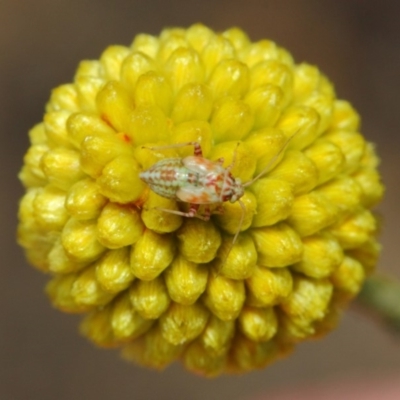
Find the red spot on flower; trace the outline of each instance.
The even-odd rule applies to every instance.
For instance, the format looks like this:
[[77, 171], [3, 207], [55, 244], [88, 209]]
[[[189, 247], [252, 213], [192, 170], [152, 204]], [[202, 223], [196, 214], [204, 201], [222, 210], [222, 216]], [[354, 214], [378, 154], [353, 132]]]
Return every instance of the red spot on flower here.
[[125, 132], [122, 136], [123, 140], [128, 143], [132, 142], [131, 141], [131, 139]]
[[132, 143], [132, 139], [131, 138], [128, 134], [121, 132], [119, 133], [117, 133], [117, 138], [118, 136], [120, 140], [121, 139], [124, 143], [130, 144]]
[[112, 128], [114, 128], [108, 118], [106, 114], [101, 114], [101, 116], [100, 116], [103, 121], [107, 123], [107, 125], [108, 125]]
[[142, 209], [143, 205], [146, 201], [149, 195], [149, 188], [146, 188], [143, 192], [139, 199], [137, 199], [134, 203], [133, 201], [133, 205], [139, 209]]

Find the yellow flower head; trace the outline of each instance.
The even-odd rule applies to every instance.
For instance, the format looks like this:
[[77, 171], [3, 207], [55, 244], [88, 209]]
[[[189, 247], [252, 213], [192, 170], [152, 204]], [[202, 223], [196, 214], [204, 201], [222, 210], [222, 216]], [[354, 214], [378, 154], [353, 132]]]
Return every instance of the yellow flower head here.
[[[130, 47], [110, 46], [98, 60], [81, 62], [72, 83], [53, 89], [43, 121], [30, 131], [31, 146], [25, 156], [20, 178], [27, 190], [20, 204], [19, 241], [31, 263], [52, 277], [46, 290], [54, 306], [66, 312], [86, 314], [81, 327], [83, 334], [100, 346], [121, 348], [124, 356], [146, 366], [162, 368], [178, 358], [188, 369], [207, 375], [246, 371], [263, 367], [289, 352], [297, 342], [323, 335], [334, 327], [340, 311], [359, 291], [367, 274], [373, 270], [380, 248], [375, 238], [377, 222], [370, 210], [383, 195], [373, 146], [359, 132], [360, 117], [347, 101], [337, 99], [332, 84], [314, 65], [295, 64], [290, 54], [269, 40], [251, 42], [243, 31], [233, 28], [219, 34], [200, 24], [186, 29], [166, 29], [157, 37], [139, 34]], [[159, 196], [142, 181], [138, 174], [164, 158], [183, 158], [193, 154], [193, 147], [171, 147], [171, 145], [198, 141], [207, 160], [224, 159], [225, 168], [235, 159], [231, 174], [245, 183], [267, 168], [266, 173], [244, 190], [243, 207], [237, 202], [218, 204], [212, 204], [210, 221], [173, 214], [160, 209], [188, 211], [188, 204]], [[241, 230], [233, 246], [232, 242], [242, 218]], [[170, 146], [163, 150], [150, 147]]]

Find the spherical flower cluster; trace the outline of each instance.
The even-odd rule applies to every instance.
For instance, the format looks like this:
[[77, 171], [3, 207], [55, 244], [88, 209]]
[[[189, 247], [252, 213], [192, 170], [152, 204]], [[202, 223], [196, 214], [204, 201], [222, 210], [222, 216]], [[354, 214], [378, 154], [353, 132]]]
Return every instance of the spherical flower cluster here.
[[[369, 209], [379, 201], [383, 192], [373, 146], [359, 133], [359, 116], [347, 101], [337, 99], [332, 84], [314, 65], [295, 64], [290, 54], [269, 40], [251, 42], [243, 31], [233, 28], [219, 34], [199, 24], [186, 29], [165, 29], [159, 37], [142, 34], [137, 36], [130, 47], [112, 46], [106, 49], [98, 60], [81, 62], [72, 83], [53, 89], [43, 121], [30, 131], [31, 144], [19, 176], [27, 191], [20, 204], [18, 239], [30, 262], [51, 277], [46, 290], [54, 306], [66, 312], [86, 314], [81, 326], [82, 333], [99, 346], [121, 348], [125, 357], [146, 366], [162, 368], [179, 358], [188, 369], [210, 376], [226, 372], [241, 372], [261, 368], [289, 352], [297, 342], [321, 336], [333, 328], [343, 307], [358, 293], [366, 277], [374, 268], [379, 251], [376, 219]], [[188, 204], [159, 196], [139, 178], [139, 173], [164, 158], [192, 156], [193, 146], [159, 149], [150, 148], [192, 141], [199, 141], [206, 159], [224, 159], [225, 168], [235, 158], [231, 174], [245, 183], [267, 168], [266, 173], [246, 188], [242, 200], [245, 211], [238, 239], [231, 246], [244, 210], [238, 202], [213, 205], [210, 221], [171, 214], [160, 209], [188, 210]]]

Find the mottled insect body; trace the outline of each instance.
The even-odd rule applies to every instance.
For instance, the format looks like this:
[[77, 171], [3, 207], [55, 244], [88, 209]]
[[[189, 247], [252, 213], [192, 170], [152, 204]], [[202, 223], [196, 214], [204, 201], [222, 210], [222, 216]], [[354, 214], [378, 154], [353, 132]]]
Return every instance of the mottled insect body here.
[[[262, 172], [250, 181], [243, 184], [239, 178], [234, 178], [230, 172], [235, 162], [236, 151], [232, 163], [227, 168], [223, 167], [223, 158], [216, 161], [209, 160], [203, 157], [201, 147], [198, 142], [191, 142], [153, 148], [158, 150], [182, 147], [190, 145], [194, 145], [194, 155], [182, 158], [166, 158], [156, 163], [148, 169], [140, 173], [140, 178], [149, 185], [150, 189], [161, 196], [188, 203], [190, 208], [187, 212], [158, 208], [163, 211], [187, 217], [195, 217], [205, 220], [210, 220], [210, 205], [219, 205], [227, 201], [239, 203], [242, 209], [242, 213], [237, 230], [233, 238], [232, 247], [235, 242], [242, 226], [246, 209], [240, 198], [244, 195], [244, 189], [266, 173], [271, 165], [284, 150], [289, 142], [290, 138]], [[205, 205], [203, 214], [198, 213], [200, 205]]]
[[[233, 164], [226, 168], [223, 167], [223, 158], [213, 162], [203, 157], [200, 144], [196, 142], [190, 142], [169, 146], [159, 147], [156, 149], [163, 149], [179, 147], [190, 145], [194, 146], [194, 156], [188, 156], [184, 158], [169, 158], [161, 160], [148, 169], [140, 173], [140, 178], [149, 185], [150, 189], [161, 196], [172, 199], [184, 202], [189, 203], [189, 211], [185, 212], [163, 209], [159, 209], [167, 212], [188, 217], [196, 217], [206, 220], [210, 219], [210, 205], [219, 204], [227, 201], [234, 202], [238, 201], [244, 195], [244, 189], [240, 179], [233, 177], [230, 171]], [[197, 214], [200, 205], [206, 205], [203, 215]]]
[[221, 160], [216, 162], [207, 159], [200, 156], [189, 156], [184, 158], [170, 158], [159, 161], [150, 168], [140, 174], [141, 179], [147, 183], [151, 190], [164, 197], [181, 201], [193, 204], [206, 205], [214, 204], [229, 201], [235, 202], [243, 195], [244, 191], [240, 179], [235, 179], [227, 168], [223, 168]]

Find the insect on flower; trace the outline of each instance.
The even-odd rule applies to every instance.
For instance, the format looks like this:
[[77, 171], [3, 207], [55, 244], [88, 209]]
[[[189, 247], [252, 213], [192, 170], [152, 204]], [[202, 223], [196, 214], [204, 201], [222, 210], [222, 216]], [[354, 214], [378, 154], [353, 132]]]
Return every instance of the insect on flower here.
[[[287, 147], [294, 134], [292, 135], [268, 164], [258, 175], [248, 182], [242, 183], [240, 178], [236, 178], [231, 174], [236, 158], [236, 150], [231, 164], [225, 168], [223, 166], [224, 158], [213, 161], [203, 157], [201, 145], [195, 141], [158, 147], [150, 147], [149, 150], [160, 150], [190, 146], [194, 146], [194, 155], [181, 158], [167, 158], [159, 161], [148, 169], [140, 173], [140, 178], [149, 186], [151, 190], [163, 197], [188, 203], [190, 209], [186, 212], [161, 208], [156, 208], [158, 210], [190, 218], [196, 217], [208, 221], [211, 215], [210, 205], [220, 205], [215, 213], [223, 212], [221, 204], [225, 202], [238, 202], [242, 209], [241, 217], [231, 246], [233, 246], [241, 229], [246, 211], [244, 203], [240, 200], [244, 193], [245, 188], [253, 183], [267, 173], [271, 166]], [[201, 205], [205, 205], [203, 214], [198, 213]]]

